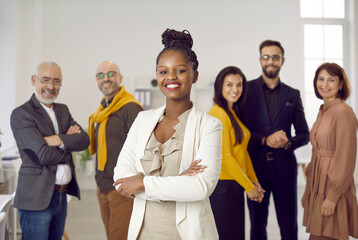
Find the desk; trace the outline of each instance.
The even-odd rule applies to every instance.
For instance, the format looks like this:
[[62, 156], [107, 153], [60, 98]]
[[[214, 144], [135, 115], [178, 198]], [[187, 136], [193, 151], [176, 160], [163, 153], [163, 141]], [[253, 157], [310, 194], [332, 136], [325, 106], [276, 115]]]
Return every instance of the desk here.
[[[14, 166], [14, 164], [16, 160], [12, 160], [10, 161], [2, 161], [2, 168], [0, 171], [2, 183], [1, 181], [0, 186], [0, 204], [4, 201], [5, 197], [4, 196], [9, 194], [13, 194], [15, 192], [17, 183], [17, 170]], [[12, 233], [12, 239], [16, 240], [17, 232], [17, 210], [12, 207], [10, 207], [9, 213], [7, 217], [8, 221], [7, 219], [8, 233]], [[17, 160], [21, 161], [20, 159]]]
[[0, 194], [11, 194], [16, 190], [17, 174], [17, 173], [12, 162], [13, 161], [2, 161], [2, 167], [0, 171]]

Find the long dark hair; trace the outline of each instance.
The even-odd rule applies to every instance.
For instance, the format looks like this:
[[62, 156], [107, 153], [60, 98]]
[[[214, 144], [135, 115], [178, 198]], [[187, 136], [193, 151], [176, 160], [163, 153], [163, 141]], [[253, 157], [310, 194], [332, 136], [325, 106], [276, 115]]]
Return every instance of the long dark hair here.
[[195, 52], [191, 49], [193, 45], [193, 41], [189, 31], [185, 30], [181, 31], [177, 31], [173, 29], [167, 29], [163, 32], [162, 37], [162, 42], [164, 46], [164, 48], [159, 54], [156, 61], [156, 66], [162, 54], [168, 50], [177, 50], [182, 52], [188, 59], [192, 64], [194, 72], [196, 72], [199, 64]]
[[246, 97], [247, 81], [246, 77], [240, 69], [236, 67], [232, 66], [228, 66], [221, 70], [217, 76], [215, 81], [214, 88], [215, 91], [214, 96], [214, 103], [220, 107], [225, 110], [226, 113], [229, 117], [232, 125], [234, 129], [236, 139], [235, 144], [241, 144], [243, 137], [243, 131], [238, 123], [235, 119], [231, 111], [229, 110], [227, 100], [222, 96], [222, 91], [224, 80], [227, 75], [240, 75], [242, 78], [242, 93], [238, 101], [233, 104], [233, 109], [236, 114], [241, 120], [244, 116], [244, 111], [243, 109]]

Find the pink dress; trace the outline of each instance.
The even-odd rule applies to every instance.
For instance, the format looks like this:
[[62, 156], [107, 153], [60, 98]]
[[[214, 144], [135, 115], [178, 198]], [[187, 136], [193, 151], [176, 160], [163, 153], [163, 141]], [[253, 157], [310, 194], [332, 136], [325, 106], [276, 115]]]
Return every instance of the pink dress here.
[[[351, 107], [342, 100], [338, 98], [330, 102], [323, 104], [320, 109], [317, 119], [310, 133], [310, 140], [313, 147], [312, 159], [307, 168], [306, 173], [308, 178], [305, 192], [302, 198], [302, 202], [304, 209], [303, 225], [307, 227], [306, 231], [316, 236], [324, 236], [337, 239], [348, 239], [349, 235], [358, 238], [358, 210], [355, 185], [353, 176], [356, 161], [357, 127], [357, 119]], [[325, 198], [336, 203], [335, 213], [327, 218], [321, 214], [321, 206]]]

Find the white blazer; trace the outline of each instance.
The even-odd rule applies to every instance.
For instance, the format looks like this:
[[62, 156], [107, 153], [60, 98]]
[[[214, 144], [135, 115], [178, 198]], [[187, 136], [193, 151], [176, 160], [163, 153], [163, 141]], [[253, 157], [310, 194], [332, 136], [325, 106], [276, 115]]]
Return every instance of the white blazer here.
[[220, 121], [204, 112], [194, 107], [188, 117], [184, 138], [183, 146], [182, 159], [180, 167], [180, 173], [188, 169], [194, 160], [201, 159], [201, 164], [206, 166], [203, 173], [200, 173], [195, 176], [174, 176], [166, 177], [150, 176], [146, 175], [139, 159], [144, 155], [145, 148], [152, 132], [157, 124], [159, 119], [165, 110], [165, 105], [157, 109], [140, 112], [134, 122], [129, 132], [126, 140], [118, 158], [117, 164], [114, 170], [114, 181], [126, 177], [132, 176], [139, 172], [145, 174], [144, 181], [145, 191], [136, 195], [129, 227], [128, 239], [133, 240], [137, 239], [144, 217], [146, 201], [176, 201], [176, 225], [180, 235], [183, 240], [218, 240], [218, 235], [213, 215], [210, 204], [209, 197], [213, 191], [217, 183], [221, 171], [222, 135], [222, 125]]

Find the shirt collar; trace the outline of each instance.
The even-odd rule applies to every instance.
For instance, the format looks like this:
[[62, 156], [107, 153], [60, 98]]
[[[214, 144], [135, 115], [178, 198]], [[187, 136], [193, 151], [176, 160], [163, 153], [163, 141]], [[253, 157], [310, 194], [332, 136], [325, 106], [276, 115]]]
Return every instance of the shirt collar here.
[[41, 106], [45, 109], [47, 113], [53, 112], [53, 106], [49, 107], [48, 107], [42, 103], [40, 101]]
[[101, 105], [105, 108], [109, 106], [113, 100], [115, 96], [113, 96], [113, 97], [109, 99], [108, 104], [107, 103], [104, 97], [103, 101], [102, 99]]
[[262, 82], [263, 89], [270, 90], [274, 90], [279, 89], [279, 88], [281, 84], [281, 82], [279, 78], [278, 83], [275, 87], [275, 88], [272, 89], [268, 87], [263, 79], [263, 78], [264, 77], [260, 76], [261, 84]]

